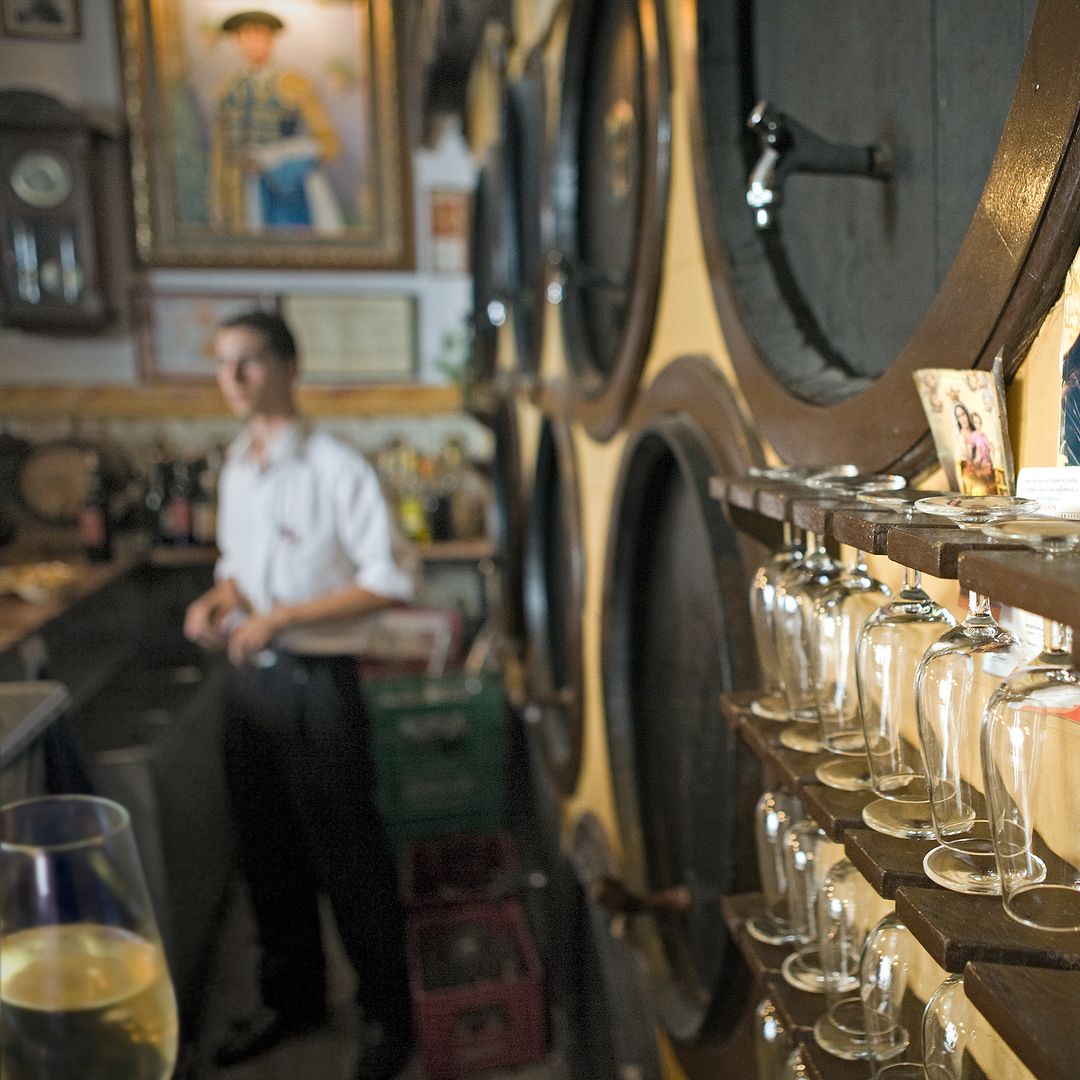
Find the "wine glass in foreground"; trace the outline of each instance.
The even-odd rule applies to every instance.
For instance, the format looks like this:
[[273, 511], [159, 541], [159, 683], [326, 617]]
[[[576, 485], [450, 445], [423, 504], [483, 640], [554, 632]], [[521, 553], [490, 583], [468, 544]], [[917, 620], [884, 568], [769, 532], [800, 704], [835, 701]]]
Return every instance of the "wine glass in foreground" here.
[[[1021, 643], [992, 617], [989, 597], [971, 593], [968, 616], [931, 645], [920, 662], [916, 676], [916, 702], [919, 733], [935, 831], [940, 845], [925, 855], [923, 866], [929, 878], [941, 886], [960, 893], [999, 895], [1000, 891], [984, 798], [971, 780], [979, 775], [979, 735], [986, 704], [1002, 680], [1026, 660]], [[927, 514], [947, 517], [961, 528], [973, 529], [994, 520], [1038, 509], [1036, 501], [1005, 496], [940, 496], [918, 500], [916, 508]]]
[[177, 1053], [177, 1012], [173, 990], [125, 808], [107, 800], [77, 795], [26, 800], [0, 808], [0, 1074], [7, 1080], [84, 1080], [88, 1077], [107, 1077], [111, 1080], [163, 1080], [171, 1076]]
[[[1072, 661], [1067, 628], [1050, 620], [1044, 620], [1044, 651], [1029, 665], [1010, 675], [989, 700], [982, 732], [982, 763], [992, 838], [1005, 909], [1012, 918], [1029, 926], [1054, 931], [1080, 931], [1080, 791], [1075, 764], [1080, 758], [1080, 672]], [[1000, 522], [983, 530], [990, 536], [1027, 543], [1050, 560], [1063, 553], [1080, 549], [1080, 522], [1047, 518]]]

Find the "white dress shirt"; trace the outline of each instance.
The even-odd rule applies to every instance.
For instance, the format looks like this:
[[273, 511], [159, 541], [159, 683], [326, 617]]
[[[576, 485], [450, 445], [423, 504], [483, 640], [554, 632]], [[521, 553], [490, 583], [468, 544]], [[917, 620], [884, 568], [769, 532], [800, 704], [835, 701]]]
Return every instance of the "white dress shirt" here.
[[[298, 421], [285, 426], [266, 447], [261, 462], [252, 452], [251, 430], [245, 430], [228, 449], [219, 484], [218, 544], [221, 555], [214, 572], [217, 580], [233, 579], [255, 613], [268, 613], [274, 605], [302, 603], [355, 584], [378, 596], [405, 600], [412, 596], [412, 580], [394, 561], [390, 515], [375, 472], [363, 457], [332, 437]], [[363, 637], [362, 618], [297, 626], [282, 633], [273, 644], [298, 654], [352, 654]]]

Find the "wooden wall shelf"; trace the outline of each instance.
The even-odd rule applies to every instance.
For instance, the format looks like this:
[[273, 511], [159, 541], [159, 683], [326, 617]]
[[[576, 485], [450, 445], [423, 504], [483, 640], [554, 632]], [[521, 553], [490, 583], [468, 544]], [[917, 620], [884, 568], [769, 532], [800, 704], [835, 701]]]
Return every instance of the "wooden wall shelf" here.
[[980, 961], [1068, 970], [1080, 970], [1080, 933], [1059, 933], [1028, 928], [1007, 916], [1000, 898], [962, 895], [941, 889], [902, 887], [896, 893], [896, 912], [930, 955], [940, 966], [951, 972], [962, 972], [966, 963]]
[[1035, 612], [1049, 618], [1080, 628], [1080, 554], [1051, 559], [1028, 552], [1021, 553], [980, 550], [963, 553], [959, 560], [959, 580], [963, 587], [991, 596], [997, 601]]
[[1040, 1080], [1074, 1080], [1080, 1060], [1080, 1027], [1076, 1022], [1076, 1009], [1080, 996], [1080, 972], [1068, 972], [976, 962], [967, 965], [964, 974], [964, 990], [970, 1001], [991, 1023], [1004, 1040]]
[[[1007, 916], [999, 898], [958, 895], [935, 886], [923, 873], [922, 858], [934, 844], [879, 835], [863, 826], [861, 812], [871, 793], [838, 791], [816, 783], [815, 769], [828, 756], [800, 754], [780, 746], [776, 740], [784, 724], [755, 717], [749, 708], [754, 692], [720, 696], [720, 712], [762, 764], [767, 780], [800, 797], [806, 810], [834, 842], [843, 842], [847, 856], [880, 896], [895, 900], [897, 913], [940, 967], [954, 972], [967, 971], [970, 998], [1036, 1076], [1057, 1080], [1071, 1079], [1080, 1056], [1080, 1029], [1064, 1020], [1080, 1011], [1080, 934], [1059, 934], [1026, 928]], [[1080, 554], [1049, 561], [1027, 550], [992, 540], [977, 531], [960, 529], [929, 515], [904, 516], [859, 505], [849, 500], [809, 497], [806, 487], [754, 478], [715, 478], [710, 488], [735, 526], [761, 540], [783, 520], [819, 534], [823, 539], [852, 546], [941, 578], [958, 578], [961, 586], [1080, 629]], [[822, 1052], [813, 1041], [812, 1019], [824, 1009], [824, 999], [791, 989], [777, 972], [785, 950], [756, 943], [741, 925], [748, 912], [740, 897], [725, 900], [733, 936], [757, 977], [764, 983], [802, 1051], [809, 1075], [817, 1080], [840, 1080], [865, 1076], [865, 1065], [841, 1061]]]
[[[988, 594], [994, 599], [1080, 628], [1080, 555], [1065, 556], [1049, 561], [1016, 544], [992, 540], [976, 530], [962, 530], [932, 516], [917, 514], [912, 518], [859, 505], [856, 501], [811, 493], [805, 486], [755, 477], [713, 477], [709, 492], [723, 503], [729, 518], [739, 529], [761, 540], [783, 520], [818, 533], [828, 541], [845, 544], [940, 578], [959, 578], [962, 587]], [[935, 493], [919, 490], [919, 497]]]
[[[0, 387], [0, 415], [27, 420], [49, 420], [77, 418], [111, 419], [170, 419], [223, 418], [230, 415], [217, 387], [212, 384], [175, 384], [84, 386], [60, 385], [25, 385]], [[388, 415], [433, 415], [457, 412], [462, 409], [461, 394], [455, 386], [402, 384], [343, 387], [315, 386], [301, 387], [300, 396], [301, 406], [308, 415], [327, 418], [340, 417], [359, 418]]]
[[933, 842], [908, 840], [881, 834], [869, 829], [853, 828], [846, 831], [844, 838], [845, 852], [848, 858], [881, 897], [893, 900], [899, 887], [937, 888], [926, 876], [923, 869], [923, 856], [937, 845]]

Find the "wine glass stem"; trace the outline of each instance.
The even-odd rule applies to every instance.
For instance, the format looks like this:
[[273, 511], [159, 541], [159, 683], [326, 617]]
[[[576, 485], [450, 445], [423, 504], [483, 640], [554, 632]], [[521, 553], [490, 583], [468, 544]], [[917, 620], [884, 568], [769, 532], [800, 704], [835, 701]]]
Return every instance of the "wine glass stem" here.
[[904, 591], [910, 591], [919, 590], [921, 587], [921, 571], [905, 565], [904, 572]]
[[1051, 653], [1064, 651], [1067, 647], [1068, 631], [1062, 623], [1045, 618], [1043, 623], [1044, 635], [1044, 653]]
[[969, 609], [973, 616], [985, 617], [990, 615], [990, 596], [972, 591], [969, 592]]

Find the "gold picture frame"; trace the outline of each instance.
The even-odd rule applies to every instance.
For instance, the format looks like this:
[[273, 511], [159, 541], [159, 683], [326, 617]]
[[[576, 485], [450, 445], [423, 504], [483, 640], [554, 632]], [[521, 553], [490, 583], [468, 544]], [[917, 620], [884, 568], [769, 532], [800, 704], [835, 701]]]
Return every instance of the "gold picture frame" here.
[[294, 0], [263, 0], [256, 12], [239, 0], [121, 0], [126, 102], [130, 129], [136, 248], [144, 264], [166, 266], [410, 269], [414, 265], [410, 176], [401, 109], [391, 0], [347, 0], [301, 5]]

